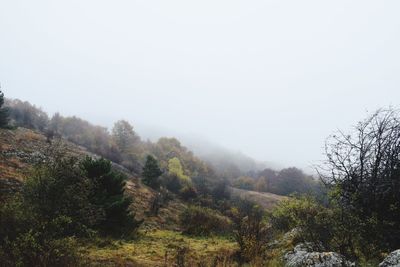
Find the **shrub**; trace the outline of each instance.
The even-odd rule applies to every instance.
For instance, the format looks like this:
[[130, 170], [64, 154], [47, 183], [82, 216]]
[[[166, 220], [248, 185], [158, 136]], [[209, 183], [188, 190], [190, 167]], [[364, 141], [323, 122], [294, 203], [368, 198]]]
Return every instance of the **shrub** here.
[[239, 246], [239, 259], [241, 263], [248, 262], [252, 262], [257, 263], [262, 262], [265, 255], [266, 244], [270, 236], [270, 232], [266, 222], [264, 219], [264, 213], [263, 209], [251, 202], [244, 200], [237, 200], [235, 206], [231, 210], [231, 216], [233, 221], [234, 233], [234, 237]]
[[71, 220], [65, 216], [51, 221], [47, 221], [40, 217], [31, 210], [28, 203], [25, 203], [21, 197], [18, 196], [7, 200], [0, 208], [0, 244], [0, 258], [1, 266], [77, 266], [81, 263], [80, 255], [77, 250], [76, 240], [72, 237], [63, 237], [66, 228], [70, 224]]
[[221, 215], [216, 211], [211, 209], [197, 206], [190, 206], [181, 213], [180, 219], [181, 225], [185, 234], [193, 235], [197, 235], [201, 236], [213, 234], [225, 234], [230, 230], [231, 226], [231, 222], [225, 217]]
[[270, 222], [274, 230], [280, 232], [285, 232], [297, 227], [299, 231], [297, 237], [303, 242], [309, 242], [313, 243], [314, 247], [323, 250], [328, 250], [335, 251], [352, 258], [358, 257], [357, 250], [360, 250], [361, 246], [367, 246], [367, 244], [362, 244], [360, 237], [356, 232], [353, 226], [360, 223], [354, 215], [341, 209], [333, 202], [327, 207], [317, 202], [313, 197], [306, 196], [294, 197], [290, 199], [282, 201], [273, 211], [270, 215]]
[[91, 182], [84, 174], [78, 166], [78, 160], [75, 158], [67, 158], [56, 155], [55, 158], [36, 168], [32, 175], [28, 177], [23, 187], [22, 197], [24, 202], [40, 220], [48, 222], [52, 221], [61, 216], [69, 217], [71, 221], [67, 230], [66, 235], [77, 235], [81, 236], [90, 234], [89, 229], [94, 228], [98, 222], [104, 216], [102, 208], [91, 201], [91, 196], [93, 188]]
[[179, 194], [183, 200], [187, 201], [193, 199], [197, 197], [197, 193], [196, 188], [190, 185], [186, 185], [180, 190]]
[[170, 191], [174, 193], [180, 193], [178, 192], [182, 189], [182, 185], [179, 178], [175, 175], [167, 174], [162, 177], [162, 184]]
[[301, 229], [301, 238], [305, 241], [312, 242], [317, 246], [322, 243], [326, 246], [331, 238], [331, 231], [328, 230], [332, 213], [327, 208], [316, 202], [314, 198], [307, 196], [303, 196], [298, 198], [292, 198], [281, 202], [273, 211], [270, 217], [270, 222], [274, 229], [278, 231], [286, 232], [294, 228], [298, 228]]

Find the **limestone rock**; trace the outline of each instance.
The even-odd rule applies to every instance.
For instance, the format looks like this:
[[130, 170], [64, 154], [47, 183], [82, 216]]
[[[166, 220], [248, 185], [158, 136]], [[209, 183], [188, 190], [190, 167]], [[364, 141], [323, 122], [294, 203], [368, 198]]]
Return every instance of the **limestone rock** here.
[[285, 254], [284, 259], [286, 263], [285, 266], [290, 267], [301, 267], [305, 266], [316, 267], [350, 267], [355, 266], [355, 264], [347, 260], [341, 255], [335, 252], [317, 252], [313, 251], [311, 244], [307, 243], [300, 243], [292, 251]]
[[379, 265], [379, 267], [400, 267], [400, 249], [399, 249], [390, 253]]

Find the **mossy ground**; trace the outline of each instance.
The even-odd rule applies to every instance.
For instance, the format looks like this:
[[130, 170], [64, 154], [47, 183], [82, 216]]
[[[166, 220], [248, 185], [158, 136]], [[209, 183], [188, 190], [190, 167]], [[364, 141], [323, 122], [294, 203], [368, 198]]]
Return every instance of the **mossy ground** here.
[[226, 237], [192, 237], [186, 236], [174, 231], [160, 230], [156, 230], [146, 233], [142, 232], [137, 239], [130, 241], [123, 241], [103, 240], [87, 246], [83, 248], [87, 254], [89, 261], [99, 266], [175, 266], [180, 251], [187, 266], [198, 266], [198, 264], [205, 264], [199, 266], [207, 266], [217, 260], [221, 266], [229, 261], [237, 248], [236, 243], [232, 240]]

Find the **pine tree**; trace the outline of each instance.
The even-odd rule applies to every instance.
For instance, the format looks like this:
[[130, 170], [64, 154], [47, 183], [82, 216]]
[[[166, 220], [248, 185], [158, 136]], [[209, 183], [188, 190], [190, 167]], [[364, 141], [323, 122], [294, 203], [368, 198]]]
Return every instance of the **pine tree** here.
[[4, 103], [4, 94], [0, 89], [0, 128], [3, 128], [7, 126], [9, 118], [8, 119], [9, 114], [8, 113], [8, 109], [3, 107]]
[[123, 174], [112, 170], [112, 166], [110, 161], [102, 158], [100, 159], [93, 159], [87, 156], [86, 159], [82, 161], [81, 166], [92, 184], [91, 202], [98, 207], [101, 207], [104, 211], [104, 217], [98, 224], [99, 230], [104, 234], [109, 234], [117, 236], [121, 236], [136, 229], [142, 222], [135, 219], [129, 208], [132, 202], [132, 199], [124, 193], [127, 177]]
[[143, 183], [153, 188], [157, 188], [159, 186], [159, 182], [158, 178], [161, 176], [162, 172], [159, 167], [157, 161], [153, 156], [149, 155], [148, 154], [146, 161], [145, 166], [144, 166], [142, 175], [143, 177]]

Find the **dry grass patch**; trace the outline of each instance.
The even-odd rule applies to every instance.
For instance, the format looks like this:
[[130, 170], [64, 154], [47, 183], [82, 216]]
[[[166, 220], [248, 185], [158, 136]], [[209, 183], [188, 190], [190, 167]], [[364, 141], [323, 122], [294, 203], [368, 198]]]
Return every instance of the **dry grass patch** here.
[[178, 232], [162, 230], [157, 230], [147, 233], [142, 233], [138, 239], [130, 242], [124, 241], [110, 241], [107, 245], [103, 247], [96, 245], [86, 247], [90, 260], [96, 263], [106, 264], [113, 266], [120, 264], [137, 264], [131, 266], [174, 266], [180, 258], [183, 259], [187, 266], [196, 266], [200, 263], [208, 264], [212, 261], [227, 262], [237, 248], [236, 243], [228, 238], [220, 237], [200, 238], [184, 236]]

